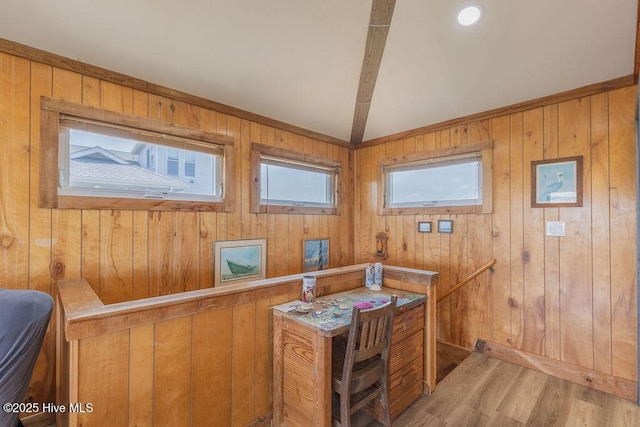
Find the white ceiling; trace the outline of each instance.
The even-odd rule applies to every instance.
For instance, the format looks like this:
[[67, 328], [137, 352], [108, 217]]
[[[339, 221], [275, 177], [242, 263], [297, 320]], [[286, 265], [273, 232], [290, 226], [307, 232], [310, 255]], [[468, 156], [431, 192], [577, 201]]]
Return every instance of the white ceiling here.
[[[349, 141], [372, 0], [184, 0], [115, 0], [105, 1], [67, 0], [0, 0], [0, 37], [211, 100], [340, 139]], [[476, 0], [486, 11], [479, 25], [464, 28], [456, 24], [456, 14], [466, 0], [397, 0], [365, 131], [364, 141], [632, 74], [633, 74], [638, 0]]]

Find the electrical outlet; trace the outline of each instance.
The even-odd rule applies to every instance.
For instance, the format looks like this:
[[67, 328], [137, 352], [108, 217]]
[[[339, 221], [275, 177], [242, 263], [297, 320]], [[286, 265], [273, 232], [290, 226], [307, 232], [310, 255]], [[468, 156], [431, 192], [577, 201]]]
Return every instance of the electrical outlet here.
[[565, 236], [565, 222], [557, 221], [547, 221], [546, 224], [546, 236], [554, 236], [561, 237]]

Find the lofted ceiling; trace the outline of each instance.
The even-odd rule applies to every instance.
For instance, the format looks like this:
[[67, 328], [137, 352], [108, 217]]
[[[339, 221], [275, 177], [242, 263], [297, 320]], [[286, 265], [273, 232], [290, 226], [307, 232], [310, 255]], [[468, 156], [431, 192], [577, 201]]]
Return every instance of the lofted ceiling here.
[[[162, 0], [115, 0], [96, 2], [81, 0], [0, 0], [0, 38], [167, 87], [344, 141], [365, 141], [634, 74], [638, 0], [474, 0], [485, 10], [482, 20], [473, 27], [462, 27], [455, 22], [457, 13], [469, 0], [373, 0], [381, 14], [372, 14], [372, 0], [270, 0], [189, 0], [182, 2]], [[354, 116], [357, 99], [360, 106], [364, 97], [366, 107]], [[390, 19], [390, 26], [376, 19], [381, 16]]]

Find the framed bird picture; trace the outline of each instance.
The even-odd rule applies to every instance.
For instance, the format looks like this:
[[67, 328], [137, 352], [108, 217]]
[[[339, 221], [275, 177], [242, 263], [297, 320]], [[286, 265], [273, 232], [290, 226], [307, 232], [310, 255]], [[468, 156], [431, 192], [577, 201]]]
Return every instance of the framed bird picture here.
[[532, 207], [581, 207], [583, 204], [583, 156], [577, 156], [548, 160], [532, 161], [532, 178], [531, 183]]

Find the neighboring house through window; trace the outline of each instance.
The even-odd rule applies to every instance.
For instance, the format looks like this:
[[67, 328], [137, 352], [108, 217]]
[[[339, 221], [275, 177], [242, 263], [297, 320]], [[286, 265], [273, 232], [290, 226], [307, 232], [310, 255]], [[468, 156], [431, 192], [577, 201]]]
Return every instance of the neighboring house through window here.
[[174, 176], [179, 176], [179, 150], [175, 148], [167, 148], [167, 175]]
[[[231, 177], [233, 172], [233, 149], [230, 138], [193, 130], [124, 114], [104, 111], [62, 101], [43, 99], [43, 140], [44, 153], [43, 178], [40, 182], [41, 206], [56, 207], [126, 209], [210, 210], [231, 211], [231, 194], [232, 182], [222, 174], [226, 171]], [[195, 134], [198, 139], [189, 138]]]

